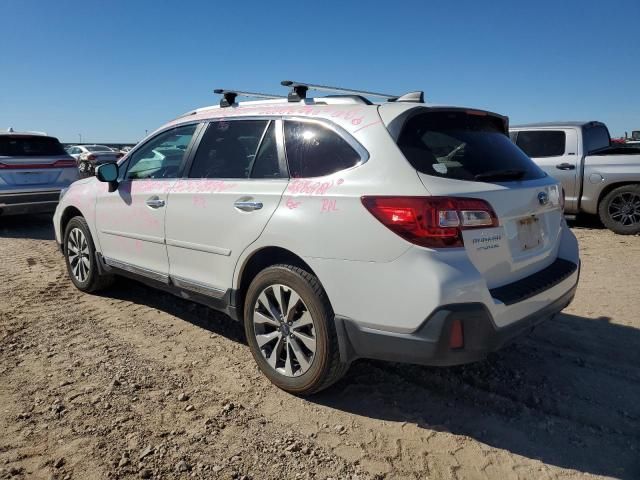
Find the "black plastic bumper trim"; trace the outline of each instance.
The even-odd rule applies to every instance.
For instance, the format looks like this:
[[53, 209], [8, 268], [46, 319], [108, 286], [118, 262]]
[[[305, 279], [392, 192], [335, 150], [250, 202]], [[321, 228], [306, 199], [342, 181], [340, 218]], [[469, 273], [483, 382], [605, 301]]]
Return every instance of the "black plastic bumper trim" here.
[[[377, 330], [361, 326], [352, 319], [336, 316], [336, 327], [339, 333], [341, 361], [350, 362], [358, 358], [362, 358], [436, 366], [450, 366], [482, 360], [491, 352], [496, 350], [522, 334], [528, 332], [541, 322], [551, 319], [572, 302], [577, 284], [555, 301], [538, 311], [505, 327], [497, 327], [488, 309], [481, 303], [454, 304], [442, 307], [435, 311], [418, 331], [406, 334]], [[449, 340], [453, 320], [461, 320], [463, 327], [464, 347], [460, 349], [450, 349]]]
[[570, 261], [559, 258], [553, 263], [544, 269], [539, 271], [534, 274], [513, 283], [492, 289], [490, 291], [491, 296], [507, 305], [511, 305], [523, 301], [555, 286], [563, 281], [570, 276], [577, 270], [578, 266], [574, 263]]

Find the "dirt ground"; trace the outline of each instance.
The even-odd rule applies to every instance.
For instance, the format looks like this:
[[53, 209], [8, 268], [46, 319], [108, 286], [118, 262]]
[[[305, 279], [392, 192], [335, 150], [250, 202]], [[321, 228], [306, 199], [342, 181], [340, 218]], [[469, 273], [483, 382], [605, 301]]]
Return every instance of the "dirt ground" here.
[[640, 237], [621, 237], [590, 223], [572, 226], [582, 246], [582, 276], [575, 301], [561, 316], [482, 363], [447, 369], [358, 361], [343, 381], [312, 399], [299, 399], [274, 388], [258, 371], [243, 340], [241, 326], [223, 315], [124, 279], [101, 295], [83, 295], [71, 285], [54, 241], [48, 215], [0, 219], [0, 478], [92, 479], [107, 478], [340, 479], [501, 479], [640, 478]]

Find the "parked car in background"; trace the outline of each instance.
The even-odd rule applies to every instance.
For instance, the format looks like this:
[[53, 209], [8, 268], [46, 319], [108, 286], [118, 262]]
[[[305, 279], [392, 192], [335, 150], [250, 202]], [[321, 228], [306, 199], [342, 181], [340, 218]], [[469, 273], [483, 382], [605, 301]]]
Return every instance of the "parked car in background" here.
[[71, 156], [72, 156], [77, 160], [78, 168], [81, 174], [86, 175], [93, 175], [96, 166], [104, 163], [115, 162], [124, 155], [122, 153], [109, 147], [102, 145], [78, 145], [68, 147], [67, 150]]
[[451, 365], [476, 361], [561, 311], [573, 298], [579, 275], [578, 244], [563, 217], [559, 182], [548, 176], [508, 139], [507, 118], [491, 112], [452, 107], [432, 107], [423, 103], [422, 94], [409, 94], [378, 106], [358, 95], [337, 95], [304, 100], [308, 84], [282, 99], [237, 104], [232, 92], [222, 105], [195, 110], [163, 126], [134, 148], [120, 163], [99, 165], [95, 177], [76, 182], [63, 197], [54, 217], [55, 236], [62, 249], [72, 283], [86, 293], [105, 287], [115, 274], [131, 276], [184, 298], [207, 304], [243, 322], [250, 349], [260, 369], [275, 385], [295, 394], [313, 394], [337, 381], [356, 357], [434, 365]]
[[510, 135], [513, 141], [547, 173], [561, 181], [565, 196], [565, 213], [574, 215], [582, 212], [598, 215], [605, 226], [618, 234], [640, 234], [640, 148], [634, 148], [628, 145], [617, 145], [611, 143], [609, 132], [605, 124], [595, 121], [589, 122], [556, 122], [519, 125], [510, 128]]
[[65, 152], [58, 139], [39, 132], [16, 132], [11, 130], [6, 132], [0, 132], [0, 215], [7, 215], [50, 212], [54, 211], [59, 199], [61, 191], [79, 178], [75, 160]]

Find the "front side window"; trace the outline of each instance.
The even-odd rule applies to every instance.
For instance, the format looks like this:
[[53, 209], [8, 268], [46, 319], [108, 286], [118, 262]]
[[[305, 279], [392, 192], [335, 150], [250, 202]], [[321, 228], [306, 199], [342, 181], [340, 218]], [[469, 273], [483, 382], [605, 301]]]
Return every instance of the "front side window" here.
[[175, 178], [178, 174], [184, 156], [196, 128], [195, 124], [180, 127], [161, 133], [149, 141], [131, 156], [126, 177], [128, 179], [142, 179]]
[[358, 152], [344, 139], [334, 131], [320, 124], [309, 122], [285, 121], [284, 133], [285, 137], [286, 153], [290, 176], [294, 178], [301, 178], [325, 176], [360, 164], [362, 159]]
[[268, 120], [240, 120], [238, 121], [221, 121], [211, 122], [202, 138], [189, 173], [189, 178], [201, 178], [240, 179], [249, 177], [256, 161], [257, 150], [268, 123]]
[[522, 131], [518, 132], [516, 144], [531, 158], [539, 158], [560, 156], [564, 155], [566, 146], [566, 135], [564, 131], [541, 130], [539, 131]]
[[479, 115], [456, 111], [419, 113], [407, 120], [399, 136], [398, 145], [405, 157], [416, 170], [425, 174], [459, 180], [478, 181], [502, 181], [535, 179], [544, 177], [545, 173], [538, 167], [519, 149], [513, 143], [504, 132], [501, 120], [488, 115]]

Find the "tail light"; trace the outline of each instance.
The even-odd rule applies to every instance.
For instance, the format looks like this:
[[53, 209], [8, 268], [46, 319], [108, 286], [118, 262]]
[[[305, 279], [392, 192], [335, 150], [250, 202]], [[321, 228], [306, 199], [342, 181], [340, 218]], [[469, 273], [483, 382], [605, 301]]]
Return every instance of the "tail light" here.
[[499, 226], [498, 219], [491, 205], [484, 200], [460, 197], [416, 197], [366, 196], [361, 199], [364, 206], [385, 226], [409, 242], [425, 247], [433, 248], [460, 247], [464, 245], [462, 235], [462, 230], [477, 228], [490, 228]]
[[561, 188], [560, 203], [560, 205], [561, 207], [563, 213], [565, 209], [565, 192], [564, 188]]
[[51, 166], [54, 168], [62, 168], [75, 167], [78, 165], [77, 164], [75, 160], [58, 160]]
[[85, 158], [90, 161], [96, 160], [96, 155], [90, 154]]
[[35, 163], [10, 164], [0, 163], [0, 169], [40, 169], [57, 168], [76, 167], [76, 161], [72, 159], [68, 160], [58, 160], [53, 163], [37, 164], [39, 163], [33, 164]]

